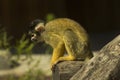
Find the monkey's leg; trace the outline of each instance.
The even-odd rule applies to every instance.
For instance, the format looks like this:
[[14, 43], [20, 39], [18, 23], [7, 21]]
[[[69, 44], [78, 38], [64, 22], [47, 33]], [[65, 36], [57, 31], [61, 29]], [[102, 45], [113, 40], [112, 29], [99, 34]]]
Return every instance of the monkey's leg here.
[[66, 30], [64, 33], [63, 39], [65, 46], [65, 48], [68, 54], [67, 56], [63, 56], [59, 57], [59, 60], [58, 58], [57, 62], [64, 61], [71, 61], [76, 59], [75, 53], [76, 54], [75, 52], [76, 48], [77, 37], [75, 33], [71, 30]]
[[55, 66], [54, 65], [58, 62], [56, 61], [60, 58], [59, 57], [63, 56], [65, 51], [65, 47], [63, 41], [62, 41], [60, 42], [59, 42], [57, 46], [53, 49], [53, 53], [51, 61], [51, 68]]

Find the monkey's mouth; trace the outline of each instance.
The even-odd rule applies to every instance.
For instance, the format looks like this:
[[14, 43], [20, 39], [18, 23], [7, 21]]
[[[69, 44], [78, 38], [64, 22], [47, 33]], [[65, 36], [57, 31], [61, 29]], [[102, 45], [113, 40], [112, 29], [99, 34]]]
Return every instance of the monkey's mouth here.
[[38, 41], [37, 38], [33, 37], [32, 36], [31, 41], [36, 42]]

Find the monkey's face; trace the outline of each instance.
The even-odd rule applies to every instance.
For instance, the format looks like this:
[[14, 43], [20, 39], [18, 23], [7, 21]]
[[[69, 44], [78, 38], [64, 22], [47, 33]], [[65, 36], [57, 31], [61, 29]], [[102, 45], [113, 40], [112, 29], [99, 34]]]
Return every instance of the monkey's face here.
[[38, 42], [38, 41], [40, 37], [40, 33], [34, 30], [30, 31], [29, 30], [29, 34], [31, 37], [31, 41]]
[[32, 28], [29, 32], [30, 37], [31, 35], [31, 40], [35, 42], [40, 42], [44, 41], [41, 35], [44, 30], [44, 23], [42, 22], [38, 22], [38, 23], [33, 25], [33, 26], [30, 27]]

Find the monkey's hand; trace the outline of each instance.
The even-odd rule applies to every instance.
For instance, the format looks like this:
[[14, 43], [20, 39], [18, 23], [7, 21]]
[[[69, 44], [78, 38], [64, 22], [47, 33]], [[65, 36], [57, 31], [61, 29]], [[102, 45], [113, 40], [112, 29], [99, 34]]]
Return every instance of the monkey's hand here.
[[58, 63], [65, 61], [71, 61], [75, 60], [75, 57], [70, 55], [66, 56], [60, 57], [52, 64], [51, 69], [53, 71], [55, 71], [55, 68]]
[[55, 71], [55, 68], [56, 66], [59, 62], [56, 61], [54, 64], [51, 64], [51, 67], [50, 67], [53, 72]]

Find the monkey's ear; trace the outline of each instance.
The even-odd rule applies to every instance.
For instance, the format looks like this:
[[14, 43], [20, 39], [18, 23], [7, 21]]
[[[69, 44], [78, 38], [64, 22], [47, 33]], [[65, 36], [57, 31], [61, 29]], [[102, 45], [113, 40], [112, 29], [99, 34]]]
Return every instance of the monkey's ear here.
[[35, 30], [39, 32], [43, 32], [45, 30], [44, 25], [44, 23], [39, 23], [35, 28]]
[[46, 23], [42, 20], [40, 19], [36, 19], [34, 20], [29, 24], [29, 28], [30, 30], [34, 30], [36, 26], [40, 23]]

